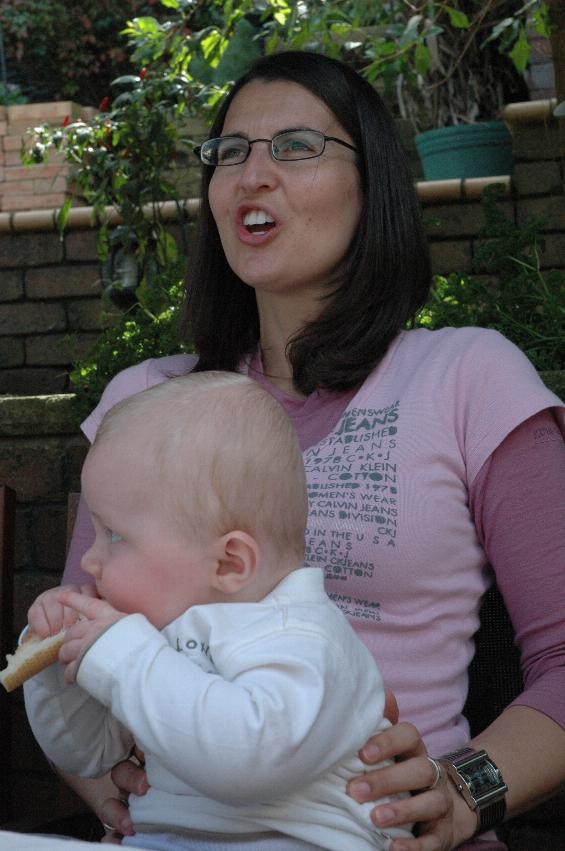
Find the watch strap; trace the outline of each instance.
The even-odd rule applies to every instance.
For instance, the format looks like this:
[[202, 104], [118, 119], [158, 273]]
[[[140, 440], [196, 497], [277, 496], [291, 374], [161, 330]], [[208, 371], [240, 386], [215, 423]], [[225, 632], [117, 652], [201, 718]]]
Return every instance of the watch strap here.
[[[498, 826], [503, 822], [506, 810], [505, 794], [507, 789], [500, 772], [493, 761], [484, 750], [478, 751], [472, 748], [468, 747], [442, 755], [439, 761], [443, 764], [452, 783], [468, 805], [477, 814], [477, 828], [474, 835], [482, 834]], [[468, 765], [477, 764], [481, 762], [487, 762], [497, 773], [500, 781], [493, 786], [491, 793], [483, 800], [475, 798], [465, 777], [459, 772], [459, 768], [463, 769]]]

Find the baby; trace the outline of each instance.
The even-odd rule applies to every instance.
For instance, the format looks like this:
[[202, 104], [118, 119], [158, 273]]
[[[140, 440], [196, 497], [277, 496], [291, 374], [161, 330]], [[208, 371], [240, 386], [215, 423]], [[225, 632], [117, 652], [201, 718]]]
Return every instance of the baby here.
[[81, 565], [94, 584], [47, 590], [34, 605], [57, 631], [73, 609], [73, 620], [56, 663], [25, 684], [26, 706], [34, 733], [47, 756], [61, 769], [86, 777], [99, 777], [129, 755], [135, 743], [145, 752], [149, 792], [129, 799], [136, 835], [122, 844], [154, 849], [224, 849], [369, 851], [388, 848], [393, 837], [411, 837], [408, 829], [379, 830], [368, 817], [375, 803], [359, 804], [346, 794], [346, 782], [364, 770], [356, 752], [371, 735], [386, 727], [383, 684], [373, 658], [325, 592], [322, 570], [303, 567], [307, 498], [302, 457], [292, 425], [278, 402], [249, 378], [231, 373], [203, 372], [169, 380], [121, 402], [105, 416], [83, 467], [82, 486], [96, 536]]

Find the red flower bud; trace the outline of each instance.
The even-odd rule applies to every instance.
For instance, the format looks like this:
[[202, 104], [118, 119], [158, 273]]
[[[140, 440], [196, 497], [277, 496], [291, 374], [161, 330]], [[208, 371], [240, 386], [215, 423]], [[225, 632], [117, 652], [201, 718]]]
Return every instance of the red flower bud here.
[[110, 98], [106, 95], [101, 101], [98, 108], [100, 112], [102, 112], [106, 111], [110, 103]]
[[140, 79], [143, 80], [146, 78], [147, 74], [147, 67], [146, 69], [145, 67], [140, 70], [139, 75]]
[[66, 115], [63, 120], [62, 125], [64, 128], [68, 126], [69, 125], [71, 120], [70, 115]]

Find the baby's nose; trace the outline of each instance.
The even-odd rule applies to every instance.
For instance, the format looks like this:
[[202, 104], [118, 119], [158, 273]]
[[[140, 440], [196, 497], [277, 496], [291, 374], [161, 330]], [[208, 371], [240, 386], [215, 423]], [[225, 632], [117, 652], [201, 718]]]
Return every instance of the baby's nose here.
[[101, 561], [90, 548], [83, 556], [81, 560], [81, 569], [88, 574], [95, 578], [99, 578], [101, 571]]

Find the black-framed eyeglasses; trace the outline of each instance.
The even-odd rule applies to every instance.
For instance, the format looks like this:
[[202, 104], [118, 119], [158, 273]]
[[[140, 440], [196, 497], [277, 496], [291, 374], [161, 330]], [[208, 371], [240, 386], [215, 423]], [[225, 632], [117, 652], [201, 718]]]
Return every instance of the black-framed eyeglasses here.
[[338, 138], [331, 136], [327, 136], [320, 132], [306, 129], [290, 129], [276, 135], [271, 139], [258, 138], [253, 140], [237, 135], [229, 135], [205, 141], [202, 145], [193, 150], [204, 164], [215, 167], [237, 165], [246, 161], [250, 154], [251, 146], [257, 142], [265, 142], [271, 145], [271, 156], [278, 161], [296, 161], [319, 157], [323, 154], [328, 141], [337, 143], [353, 151], [357, 150], [354, 146]]

